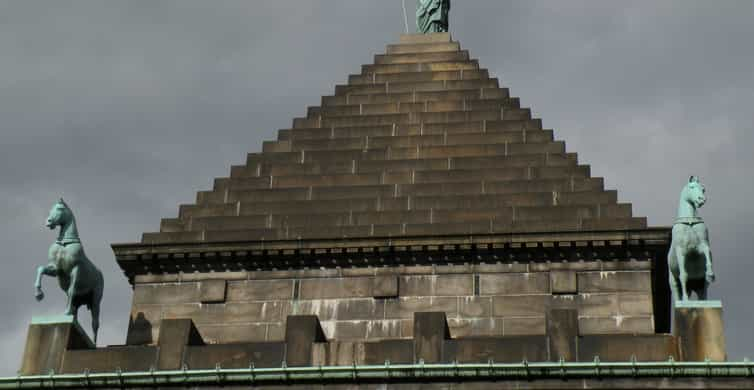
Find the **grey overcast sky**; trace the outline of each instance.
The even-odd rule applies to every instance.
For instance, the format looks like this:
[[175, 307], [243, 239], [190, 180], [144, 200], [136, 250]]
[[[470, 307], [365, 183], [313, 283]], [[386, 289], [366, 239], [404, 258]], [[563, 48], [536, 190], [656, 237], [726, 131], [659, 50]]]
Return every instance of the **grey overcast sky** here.
[[[63, 310], [63, 294], [52, 279], [44, 281], [48, 299], [37, 304], [33, 297], [34, 269], [46, 261], [46, 250], [55, 236], [42, 225], [53, 200], [62, 195], [75, 211], [88, 256], [104, 270], [106, 279], [101, 344], [123, 344], [132, 290], [116, 266], [109, 243], [138, 241], [142, 231], [157, 231], [161, 217], [177, 216], [178, 204], [193, 202], [196, 191], [211, 188], [212, 178], [228, 175], [230, 165], [244, 162], [246, 152], [261, 151], [261, 144], [326, 95], [395, 40], [403, 30], [401, 0], [77, 1], [0, 0], [0, 242], [3, 270], [0, 274], [0, 374], [13, 374], [18, 368], [31, 315], [56, 314]], [[647, 216], [651, 225], [669, 225], [675, 216], [679, 192], [690, 174], [699, 175], [707, 187], [709, 202], [701, 211], [710, 229], [718, 281], [711, 289], [712, 298], [723, 299], [729, 358], [754, 357], [753, 308], [749, 284], [754, 274], [754, 183], [752, 179], [754, 136], [754, 1], [748, 0], [503, 0], [455, 0], [451, 12], [451, 32], [458, 41], [550, 128], [611, 188], [618, 190], [620, 201], [633, 203], [635, 215]], [[415, 0], [407, 0], [411, 26]], [[81, 311], [87, 328], [89, 312]]]

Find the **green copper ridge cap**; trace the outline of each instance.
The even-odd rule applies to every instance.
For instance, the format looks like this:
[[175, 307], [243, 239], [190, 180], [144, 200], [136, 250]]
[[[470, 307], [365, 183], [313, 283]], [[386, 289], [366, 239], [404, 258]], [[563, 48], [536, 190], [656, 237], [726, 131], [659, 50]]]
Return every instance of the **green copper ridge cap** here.
[[119, 369], [115, 372], [101, 373], [57, 374], [0, 378], [0, 389], [51, 388], [96, 388], [137, 386], [141, 387], [218, 385], [229, 384], [286, 383], [327, 381], [358, 382], [404, 380], [419, 380], [423, 382], [450, 380], [457, 381], [486, 379], [507, 380], [528, 379], [559, 379], [660, 378], [690, 377], [713, 378], [750, 378], [754, 380], [754, 363], [747, 360], [736, 362], [676, 362], [671, 359], [661, 362], [601, 362], [597, 358], [592, 362], [539, 362], [468, 364], [451, 363], [447, 364], [390, 364], [388, 360], [382, 365], [327, 366], [297, 367], [256, 368], [252, 365], [245, 369], [213, 369], [134, 372], [123, 372]]

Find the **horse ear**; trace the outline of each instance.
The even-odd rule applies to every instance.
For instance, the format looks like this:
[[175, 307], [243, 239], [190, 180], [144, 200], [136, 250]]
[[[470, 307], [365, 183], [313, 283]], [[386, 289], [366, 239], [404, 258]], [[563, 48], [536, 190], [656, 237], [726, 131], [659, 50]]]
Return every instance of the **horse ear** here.
[[692, 175], [689, 179], [689, 183], [698, 183], [698, 179], [697, 177]]

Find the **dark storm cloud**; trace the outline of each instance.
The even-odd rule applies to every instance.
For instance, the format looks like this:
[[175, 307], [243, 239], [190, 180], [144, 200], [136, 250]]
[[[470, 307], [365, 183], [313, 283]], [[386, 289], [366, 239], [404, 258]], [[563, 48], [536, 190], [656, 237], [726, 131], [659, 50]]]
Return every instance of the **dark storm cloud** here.
[[[66, 1], [6, 1], [0, 8], [0, 224], [4, 268], [0, 285], [4, 348], [0, 373], [10, 374], [18, 368], [26, 326], [32, 314], [55, 313], [62, 309], [62, 294], [53, 280], [46, 280], [47, 300], [41, 304], [33, 303], [33, 268], [45, 261], [46, 249], [54, 235], [42, 226], [51, 202], [62, 194], [75, 209], [88, 254], [106, 273], [103, 341], [112, 344], [123, 343], [131, 292], [108, 249], [111, 242], [137, 241], [141, 232], [157, 230], [160, 217], [176, 216], [178, 204], [192, 202], [196, 191], [211, 188], [212, 178], [227, 175], [229, 165], [243, 163], [246, 153], [261, 150], [261, 143], [313, 105], [380, 52], [404, 30], [400, 1], [311, 0], [241, 1]], [[700, 175], [708, 188], [710, 201], [702, 212], [710, 227], [719, 283], [712, 288], [713, 296], [723, 298], [730, 357], [738, 359], [754, 351], [749, 329], [754, 316], [744, 286], [754, 269], [750, 254], [754, 251], [752, 157], [753, 136], [751, 106], [754, 96], [753, 3], [749, 1], [469, 1], [454, 1], [450, 26], [455, 37], [537, 115], [591, 168], [594, 176], [604, 176], [608, 187], [618, 189], [621, 201], [633, 203], [635, 214], [649, 217], [651, 225], [667, 225], [673, 220], [679, 190], [690, 173]]]

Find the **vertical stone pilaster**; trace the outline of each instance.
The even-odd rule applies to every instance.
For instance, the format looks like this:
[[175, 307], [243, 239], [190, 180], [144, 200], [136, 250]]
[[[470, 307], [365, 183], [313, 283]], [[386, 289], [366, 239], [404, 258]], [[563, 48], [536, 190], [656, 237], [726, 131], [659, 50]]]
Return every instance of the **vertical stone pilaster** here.
[[450, 339], [450, 334], [445, 313], [443, 312], [414, 312], [414, 329], [413, 334], [415, 346], [415, 359], [417, 362], [422, 360], [426, 363], [441, 363], [443, 359], [443, 348], [445, 340]]
[[313, 358], [313, 343], [318, 342], [325, 342], [326, 338], [323, 331], [318, 318], [316, 315], [303, 315], [299, 316], [287, 316], [285, 337], [286, 347], [286, 355], [285, 359], [287, 366], [311, 366]]
[[677, 337], [679, 346], [681, 359], [685, 361], [703, 361], [707, 359], [714, 361], [725, 361], [727, 357], [722, 316], [722, 303], [718, 301], [690, 301], [682, 302], [676, 301], [673, 333]]
[[550, 360], [557, 361], [562, 358], [566, 361], [578, 361], [576, 346], [578, 334], [578, 313], [576, 309], [552, 309], [547, 314], [547, 332], [550, 354]]
[[157, 365], [156, 369], [161, 370], [171, 370], [180, 369], [185, 361], [186, 347], [190, 345], [203, 345], [204, 343], [201, 336], [198, 332], [191, 319], [163, 319], [161, 323], [159, 332]]
[[34, 317], [29, 327], [20, 374], [25, 375], [43, 375], [51, 372], [60, 373], [63, 366], [63, 361], [66, 350], [73, 349], [94, 349], [95, 345], [81, 328], [72, 316], [54, 316], [50, 317]]

